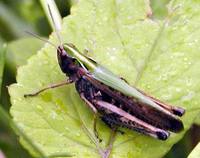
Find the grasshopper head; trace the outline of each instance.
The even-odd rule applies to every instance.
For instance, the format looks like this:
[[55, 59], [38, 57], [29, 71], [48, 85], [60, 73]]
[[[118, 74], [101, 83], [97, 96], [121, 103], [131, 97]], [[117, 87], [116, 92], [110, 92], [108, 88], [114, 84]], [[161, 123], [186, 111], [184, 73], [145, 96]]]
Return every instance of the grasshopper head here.
[[59, 65], [63, 73], [67, 74], [66, 75], [70, 77], [78, 75], [77, 74], [77, 72], [80, 67], [80, 66], [76, 59], [70, 56], [69, 55], [65, 49], [64, 49], [62, 45], [60, 46], [58, 46], [57, 51], [57, 56]]

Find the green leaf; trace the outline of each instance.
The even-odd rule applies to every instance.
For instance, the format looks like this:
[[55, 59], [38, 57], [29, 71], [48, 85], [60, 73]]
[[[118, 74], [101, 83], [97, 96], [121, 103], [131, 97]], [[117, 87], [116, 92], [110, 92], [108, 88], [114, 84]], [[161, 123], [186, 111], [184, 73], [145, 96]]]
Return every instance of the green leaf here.
[[[31, 26], [34, 26], [34, 28], [40, 35], [47, 36], [50, 32], [50, 28], [48, 24], [47, 20], [43, 11], [41, 7], [39, 2], [34, 0], [27, 0], [23, 1], [17, 1], [14, 5], [13, 4], [12, 0], [10, 5], [12, 5], [14, 6], [16, 10], [23, 19], [24, 21], [25, 19], [26, 23], [31, 24]], [[37, 11], [32, 11], [35, 10]]]
[[199, 142], [189, 155], [188, 158], [199, 158], [200, 156], [200, 144]]
[[15, 74], [18, 67], [22, 65], [26, 64], [27, 59], [34, 54], [40, 49], [41, 49], [44, 44], [44, 42], [40, 40], [33, 37], [29, 37], [27, 38], [22, 38], [9, 43], [8, 46], [8, 48], [6, 56], [6, 61], [8, 69], [12, 74]]
[[198, 125], [200, 125], [200, 113], [195, 120], [195, 122], [194, 123]]
[[4, 69], [5, 59], [6, 45], [2, 46], [0, 45], [1, 50], [0, 51], [0, 98], [1, 96], [1, 91], [2, 85], [3, 75]]
[[61, 154], [46, 156], [34, 143], [24, 132], [23, 129], [22, 129], [14, 122], [6, 111], [2, 106], [0, 103], [0, 120], [6, 125], [18, 134], [21, 138], [22, 139], [25, 141], [26, 141], [27, 144], [32, 151], [34, 151], [34, 154], [38, 155], [40, 158], [61, 157], [64, 155], [65, 157], [69, 157], [72, 156], [67, 153], [62, 153], [62, 156]]
[[27, 59], [34, 54], [40, 49], [41, 49], [44, 44], [44, 42], [34, 37], [26, 37], [18, 40], [13, 41], [8, 43], [6, 51], [5, 64], [4, 82], [2, 86], [2, 92], [3, 90], [1, 101], [2, 104], [7, 106], [7, 109], [9, 109], [10, 102], [9, 101], [10, 98], [7, 91], [7, 87], [5, 87], [11, 83], [15, 82], [15, 78], [17, 70], [18, 67], [22, 65], [26, 64]]
[[[176, 134], [172, 133], [170, 138], [166, 141], [159, 141], [130, 130], [121, 129], [127, 133], [123, 135], [118, 134], [114, 142], [111, 157], [115, 158], [128, 157], [141, 157], [152, 158], [161, 157], [180, 139], [190, 126], [199, 111], [200, 98], [199, 94], [200, 76], [200, 49], [199, 45], [200, 37], [200, 32], [199, 28], [200, 22], [199, 12], [200, 6], [196, 0], [189, 1], [185, 0], [172, 1], [169, 5], [169, 14], [166, 20], [154, 22], [146, 16], [151, 12], [148, 1], [134, 0], [123, 1], [121, 0], [101, 0], [81, 0], [77, 5], [72, 8], [71, 15], [63, 20], [62, 39], [66, 42], [74, 43], [82, 52], [85, 48], [91, 52], [90, 56], [100, 63], [108, 68], [118, 75], [126, 79], [129, 83], [162, 100], [173, 105], [183, 106], [186, 110], [186, 114], [183, 118], [185, 129], [182, 133]], [[66, 86], [59, 88], [47, 91], [34, 98], [24, 98], [22, 95], [33, 92], [52, 83], [63, 81], [67, 78], [61, 71], [57, 62], [55, 48], [47, 44], [39, 53], [28, 60], [28, 65], [18, 68], [17, 83], [13, 85], [9, 88], [12, 104], [11, 113], [14, 119], [27, 134], [46, 154], [58, 152], [66, 152], [70, 153], [76, 157], [100, 157], [100, 152], [106, 148], [110, 134], [110, 130], [100, 119], [98, 123], [98, 129], [100, 136], [103, 140], [100, 144], [96, 141], [97, 147], [94, 143], [96, 140], [92, 132], [93, 124], [93, 116], [91, 111], [79, 97], [73, 85]], [[51, 38], [51, 42], [55, 43], [59, 43], [54, 34]]]
[[24, 31], [27, 31], [36, 32], [34, 28], [29, 24], [24, 22], [21, 18], [14, 13], [12, 9], [11, 9], [7, 6], [4, 3], [0, 2], [0, 22], [1, 28], [0, 30], [2, 38], [3, 36], [6, 40], [10, 40], [14, 38], [18, 38], [24, 36]]

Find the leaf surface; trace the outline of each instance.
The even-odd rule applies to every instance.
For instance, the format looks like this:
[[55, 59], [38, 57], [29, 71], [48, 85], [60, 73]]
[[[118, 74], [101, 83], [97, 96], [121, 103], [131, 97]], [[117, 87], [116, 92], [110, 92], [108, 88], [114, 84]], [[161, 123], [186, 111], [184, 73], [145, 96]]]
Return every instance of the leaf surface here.
[[40, 49], [41, 49], [44, 43], [44, 42], [39, 40], [34, 37], [25, 37], [27, 38], [22, 38], [18, 40], [13, 41], [8, 44], [8, 47], [6, 56], [6, 60], [7, 66], [9, 70], [12, 74], [16, 74], [16, 71], [19, 66], [26, 64], [27, 59], [34, 54]]
[[196, 158], [200, 157], [200, 143], [198, 143], [194, 149], [192, 151], [188, 157], [189, 158]]
[[[72, 8], [70, 16], [66, 17], [63, 21], [63, 28], [61, 33], [63, 41], [72, 43], [78, 47], [81, 51], [88, 49], [90, 53], [89, 55], [97, 61], [128, 81], [132, 85], [134, 85], [148, 93], [168, 103], [181, 106], [187, 110], [183, 120], [185, 128], [184, 132], [177, 134], [172, 133], [169, 139], [164, 142], [142, 135], [130, 130], [121, 129], [127, 133], [123, 135], [118, 134], [114, 142], [111, 158], [122, 158], [120, 157], [132, 158], [136, 157], [149, 158], [161, 157], [180, 139], [190, 126], [199, 111], [200, 97], [199, 89], [200, 81], [200, 71], [198, 71], [200, 66], [200, 49], [199, 45], [200, 37], [200, 18], [199, 16], [200, 2], [195, 0], [190, 1], [184, 0], [171, 1], [168, 6], [169, 10], [169, 16], [163, 21], [154, 21], [148, 18], [151, 12], [148, 0], [129, 0], [125, 1], [119, 0], [82, 0]], [[67, 152], [72, 154], [76, 157], [100, 157], [98, 150], [100, 148], [104, 149], [107, 145], [110, 134], [110, 130], [103, 122], [99, 120], [98, 125], [98, 130], [103, 141], [96, 147], [88, 135], [88, 131], [93, 135], [92, 131], [93, 123], [92, 124], [93, 116], [91, 110], [81, 101], [73, 85], [69, 85], [61, 88], [54, 89], [47, 91], [36, 97], [27, 99], [23, 98], [24, 94], [33, 92], [52, 83], [63, 81], [66, 77], [59, 68], [56, 57], [56, 50], [47, 44], [39, 53], [28, 60], [28, 64], [18, 69], [17, 84], [12, 85], [9, 89], [12, 103], [11, 113], [14, 119], [45, 153], [50, 154], [58, 152]], [[58, 45], [58, 41], [53, 34], [50, 40]]]

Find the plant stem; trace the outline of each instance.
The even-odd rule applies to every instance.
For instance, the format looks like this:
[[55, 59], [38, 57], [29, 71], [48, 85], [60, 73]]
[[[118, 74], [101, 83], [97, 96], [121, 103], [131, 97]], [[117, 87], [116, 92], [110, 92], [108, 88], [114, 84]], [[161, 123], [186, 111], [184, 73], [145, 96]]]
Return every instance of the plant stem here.
[[[52, 30], [59, 31], [61, 30], [62, 19], [59, 11], [54, 0], [40, 0], [40, 2], [43, 8], [47, 18], [51, 26]], [[51, 12], [50, 14], [49, 10], [50, 8]]]
[[0, 98], [1, 96], [1, 91], [3, 76], [5, 62], [5, 56], [7, 45], [5, 45], [7, 44], [3, 45], [0, 51]]

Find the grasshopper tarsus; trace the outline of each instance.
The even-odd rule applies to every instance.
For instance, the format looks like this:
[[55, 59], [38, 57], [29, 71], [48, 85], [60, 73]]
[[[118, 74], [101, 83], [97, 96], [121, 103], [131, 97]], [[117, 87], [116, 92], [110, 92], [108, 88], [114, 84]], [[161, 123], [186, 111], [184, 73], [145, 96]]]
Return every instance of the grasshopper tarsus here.
[[96, 138], [98, 139], [99, 143], [103, 142], [102, 141], [102, 139], [100, 137], [98, 132], [96, 128], [93, 130], [93, 131]]
[[102, 141], [102, 139], [98, 137], [96, 137], [98, 140], [100, 144]]
[[126, 134], [125, 133], [124, 131], [120, 130], [117, 129], [116, 132], [118, 132], [122, 135]]
[[33, 94], [24, 94], [24, 98], [33, 97], [39, 95], [35, 93], [31, 93]]

